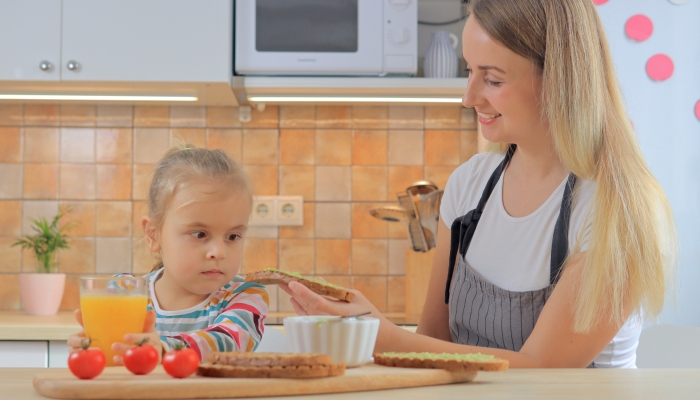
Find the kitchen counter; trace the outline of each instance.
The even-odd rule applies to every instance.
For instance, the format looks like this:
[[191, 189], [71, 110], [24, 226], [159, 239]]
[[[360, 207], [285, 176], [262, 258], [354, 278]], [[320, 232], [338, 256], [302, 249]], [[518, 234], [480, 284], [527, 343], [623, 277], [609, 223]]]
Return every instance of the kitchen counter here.
[[[81, 328], [75, 320], [72, 312], [60, 312], [55, 316], [32, 316], [20, 311], [14, 312], [6, 311], [0, 313], [0, 340], [66, 340], [68, 336], [81, 330]], [[282, 318], [292, 314], [271, 313], [267, 321], [267, 325], [276, 329], [283, 331]], [[411, 330], [415, 330], [415, 326], [406, 326], [405, 328]], [[396, 315], [396, 322], [400, 322], [400, 316]]]
[[[313, 396], [314, 400], [367, 399], [418, 399], [437, 398], [442, 400], [471, 398], [488, 399], [590, 399], [688, 399], [697, 398], [700, 391], [700, 369], [647, 369], [625, 370], [585, 369], [565, 369], [553, 370], [532, 369], [528, 370], [511, 370], [504, 372], [479, 373], [475, 381], [471, 383], [366, 392], [317, 395]], [[32, 385], [33, 376], [46, 369], [0, 368], [0, 390], [3, 399], [46, 399], [36, 393]], [[297, 399], [301, 397], [275, 397], [275, 399]]]

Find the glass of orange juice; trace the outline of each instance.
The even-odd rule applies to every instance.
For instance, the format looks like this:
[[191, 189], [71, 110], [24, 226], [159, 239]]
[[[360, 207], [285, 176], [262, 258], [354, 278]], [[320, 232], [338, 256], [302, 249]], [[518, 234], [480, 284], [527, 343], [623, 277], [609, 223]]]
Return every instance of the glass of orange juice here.
[[108, 366], [114, 366], [113, 358], [115, 354], [110, 347], [116, 342], [123, 342], [123, 335], [130, 333], [139, 333], [143, 332], [148, 302], [148, 282], [146, 278], [126, 277], [81, 277], [80, 282], [80, 305], [86, 336], [91, 339], [91, 346], [100, 348], [103, 352]]

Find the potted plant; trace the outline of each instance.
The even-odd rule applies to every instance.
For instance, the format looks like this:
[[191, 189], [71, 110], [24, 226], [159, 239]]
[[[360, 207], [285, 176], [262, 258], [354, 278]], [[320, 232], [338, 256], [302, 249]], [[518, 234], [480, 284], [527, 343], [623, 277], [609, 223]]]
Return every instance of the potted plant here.
[[68, 249], [69, 245], [65, 232], [73, 226], [69, 223], [61, 227], [59, 223], [65, 212], [61, 211], [49, 222], [43, 217], [32, 221], [32, 228], [35, 234], [18, 238], [12, 246], [20, 246], [24, 249], [31, 249], [39, 262], [38, 273], [21, 273], [19, 277], [21, 302], [25, 311], [31, 315], [55, 315], [60, 307], [65, 286], [66, 275], [62, 273], [57, 273], [56, 253], [58, 249]]

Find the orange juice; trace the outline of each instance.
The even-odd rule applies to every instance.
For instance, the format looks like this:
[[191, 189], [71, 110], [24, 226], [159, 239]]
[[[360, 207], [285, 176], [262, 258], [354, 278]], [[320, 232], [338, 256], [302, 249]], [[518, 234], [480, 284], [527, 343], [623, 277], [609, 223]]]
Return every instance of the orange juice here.
[[123, 335], [130, 333], [142, 333], [146, 315], [148, 298], [144, 295], [118, 294], [84, 294], [79, 297], [86, 336], [92, 339], [92, 346], [100, 348], [104, 353], [108, 366], [114, 366], [113, 358], [115, 354], [110, 347], [116, 342], [123, 342]]

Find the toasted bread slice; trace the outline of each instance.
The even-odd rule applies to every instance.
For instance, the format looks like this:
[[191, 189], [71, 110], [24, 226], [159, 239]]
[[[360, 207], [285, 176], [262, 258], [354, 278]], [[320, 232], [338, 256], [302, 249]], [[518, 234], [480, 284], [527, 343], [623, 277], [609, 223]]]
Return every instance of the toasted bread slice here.
[[245, 278], [246, 281], [259, 283], [265, 285], [272, 284], [289, 283], [293, 281], [299, 282], [318, 294], [335, 299], [349, 302], [354, 298], [354, 294], [339, 286], [328, 283], [317, 279], [305, 277], [299, 273], [283, 271], [275, 269], [268, 269], [250, 273], [248, 273]]
[[294, 366], [305, 366], [328, 365], [333, 363], [329, 355], [325, 354], [308, 354], [286, 353], [263, 353], [241, 352], [212, 352], [208, 357], [207, 361], [212, 364], [235, 366], [241, 367], [246, 366], [262, 367], [260, 366], [277, 366], [281, 367]]
[[294, 379], [319, 378], [337, 376], [343, 375], [345, 371], [345, 364], [316, 365], [310, 366], [306, 365], [298, 366], [278, 366], [258, 367], [234, 366], [204, 363], [200, 365], [197, 371], [197, 375], [209, 377], [236, 378], [287, 378]]
[[334, 364], [328, 355], [324, 354], [261, 353], [232, 352], [213, 352], [208, 357], [208, 362], [200, 365], [197, 372], [198, 375], [212, 377], [239, 378], [318, 378], [343, 375], [345, 370], [345, 364]]
[[496, 358], [490, 355], [484, 355], [479, 353], [473, 354], [426, 353], [377, 353], [373, 355], [375, 364], [393, 367], [442, 369], [453, 371], [503, 371], [508, 369], [509, 361]]

